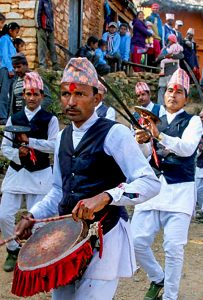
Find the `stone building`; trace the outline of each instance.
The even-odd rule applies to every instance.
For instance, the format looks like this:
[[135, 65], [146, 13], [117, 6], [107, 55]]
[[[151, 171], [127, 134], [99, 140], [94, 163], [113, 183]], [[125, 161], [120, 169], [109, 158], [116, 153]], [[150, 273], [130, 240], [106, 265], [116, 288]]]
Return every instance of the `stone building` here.
[[[55, 41], [67, 48], [74, 53], [79, 46], [84, 43], [90, 35], [94, 35], [101, 37], [103, 31], [104, 21], [104, 4], [105, 0], [52, 0], [54, 11], [55, 35]], [[0, 12], [6, 16], [8, 23], [14, 21], [18, 23], [21, 27], [19, 36], [26, 42], [26, 48], [25, 53], [29, 62], [30, 68], [36, 68], [38, 63], [37, 54], [37, 45], [35, 21], [35, 7], [38, 0], [26, 0], [22, 1], [18, 0], [0, 0]], [[109, 0], [109, 4], [111, 8], [111, 15], [110, 17], [112, 21], [124, 21], [128, 22], [133, 19], [136, 11], [132, 0]], [[64, 61], [64, 53], [59, 49], [57, 49], [59, 56], [59, 60]]]

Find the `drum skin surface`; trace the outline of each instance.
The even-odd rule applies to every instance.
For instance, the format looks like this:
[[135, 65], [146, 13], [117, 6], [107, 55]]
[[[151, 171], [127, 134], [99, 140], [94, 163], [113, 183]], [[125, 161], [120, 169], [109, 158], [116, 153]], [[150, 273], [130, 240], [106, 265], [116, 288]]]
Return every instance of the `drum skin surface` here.
[[79, 242], [83, 231], [83, 222], [76, 222], [71, 219], [65, 219], [67, 220], [62, 220], [51, 222], [40, 228], [32, 235], [22, 248], [19, 254], [18, 261], [18, 265], [21, 270], [29, 270], [45, 266], [60, 259], [65, 255], [67, 255], [67, 253], [73, 246]]

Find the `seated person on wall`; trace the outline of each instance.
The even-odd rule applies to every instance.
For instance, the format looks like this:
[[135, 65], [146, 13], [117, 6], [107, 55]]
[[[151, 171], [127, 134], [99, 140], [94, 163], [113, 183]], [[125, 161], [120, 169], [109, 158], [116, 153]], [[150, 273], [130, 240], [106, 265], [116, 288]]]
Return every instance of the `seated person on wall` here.
[[119, 26], [120, 40], [120, 45], [119, 50], [122, 60], [123, 63], [128, 62], [130, 58], [130, 52], [131, 38], [129, 30], [129, 25], [126, 23], [121, 23], [120, 28]]
[[99, 117], [103, 117], [113, 121], [115, 121], [116, 117], [116, 112], [114, 108], [110, 107], [109, 107], [104, 104], [105, 98], [104, 99], [106, 92], [107, 94], [107, 90], [103, 84], [99, 81], [98, 90], [98, 97], [100, 98], [100, 102], [99, 103], [95, 108], [95, 110], [97, 114]]
[[[17, 77], [13, 84], [11, 92], [11, 107], [10, 111], [11, 113], [15, 113], [21, 110], [25, 105], [25, 103], [23, 93], [23, 85], [25, 74], [31, 72], [29, 69], [28, 62], [24, 54], [20, 53], [17, 53], [16, 55], [12, 57], [12, 61], [13, 67], [17, 76]], [[41, 104], [42, 108], [46, 110], [51, 103], [52, 101], [51, 94], [47, 86], [44, 83], [44, 96]]]
[[75, 55], [75, 57], [86, 57], [94, 66], [98, 64], [98, 60], [99, 60], [95, 53], [95, 51], [98, 47], [98, 38], [94, 36], [90, 36], [87, 41], [87, 43], [86, 45], [79, 48]]
[[105, 32], [102, 37], [103, 40], [107, 41], [107, 53], [106, 57], [107, 57], [110, 64], [112, 64], [112, 62], [117, 62], [118, 66], [117, 67], [118, 72], [121, 68], [121, 61], [122, 63], [120, 52], [119, 54], [120, 40], [120, 35], [118, 32], [118, 27], [116, 22], [110, 22], [108, 28], [108, 32]]
[[[4, 156], [11, 161], [1, 186], [2, 195], [0, 207], [0, 226], [3, 238], [6, 239], [13, 235], [15, 224], [15, 215], [20, 208], [24, 196], [25, 198], [28, 211], [35, 204], [40, 201], [50, 191], [52, 183], [52, 170], [49, 159], [49, 153], [54, 153], [55, 142], [59, 129], [58, 119], [50, 113], [42, 109], [40, 104], [43, 98], [43, 82], [38, 73], [31, 72], [24, 75], [23, 86], [23, 95], [26, 104], [25, 108], [10, 117], [7, 122], [6, 126], [16, 125], [30, 127], [30, 131], [26, 133], [6, 133], [7, 137], [15, 140], [13, 142], [3, 137], [1, 149]], [[6, 244], [8, 255], [3, 267], [4, 271], [9, 272], [14, 269], [20, 247], [19, 243], [14, 240]], [[15, 146], [19, 143], [19, 147]]]
[[98, 47], [95, 51], [95, 55], [96, 55], [98, 59], [98, 63], [95, 66], [98, 74], [101, 76], [107, 75], [110, 71], [111, 69], [106, 60], [106, 54], [107, 46], [107, 42], [101, 39], [100, 41], [99, 39]]

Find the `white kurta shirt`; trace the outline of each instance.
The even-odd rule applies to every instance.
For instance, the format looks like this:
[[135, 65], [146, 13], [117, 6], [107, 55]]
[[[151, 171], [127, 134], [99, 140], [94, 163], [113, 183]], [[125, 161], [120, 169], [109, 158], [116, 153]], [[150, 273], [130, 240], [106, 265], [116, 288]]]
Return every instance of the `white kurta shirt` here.
[[[108, 110], [107, 110], [105, 118], [109, 119], [110, 120], [115, 121], [116, 117], [116, 112], [114, 108], [112, 107], [108, 107]], [[95, 112], [103, 103], [102, 101], [95, 107]]]
[[[195, 182], [187, 182], [172, 184], [167, 184], [167, 183], [163, 175], [159, 177], [161, 184], [161, 190], [159, 194], [145, 203], [136, 206], [135, 210], [156, 210], [176, 212], [182, 212], [191, 215], [193, 211], [196, 200]], [[190, 121], [188, 125], [184, 131], [181, 138], [177, 137], [172, 137], [167, 135], [163, 133], [160, 134], [161, 138], [161, 142], [160, 143], [172, 152], [181, 157], [186, 157], [192, 155], [196, 149], [199, 143], [201, 137], [202, 131], [202, 126], [200, 118], [197, 116], [193, 116]], [[169, 124], [172, 122], [176, 115], [181, 114], [184, 110], [182, 109], [177, 112], [173, 114], [166, 112], [167, 119]]]
[[[53, 180], [51, 167], [46, 168], [46, 169], [33, 172], [30, 172], [24, 168], [18, 171], [18, 172], [9, 166], [3, 181], [1, 188], [2, 192], [6, 192], [16, 194], [46, 194], [51, 190]], [[59, 126], [57, 118], [53, 116], [50, 121], [48, 127], [48, 140], [43, 139], [29, 138], [29, 142], [28, 146], [32, 147], [34, 149], [41, 151], [45, 153], [54, 153], [54, 149], [57, 135], [59, 131]], [[12, 142], [3, 137], [1, 149], [3, 154], [6, 158], [15, 162], [16, 164], [21, 165], [21, 162], [19, 156], [19, 149], [12, 147]], [[30, 111], [25, 106], [25, 113], [29, 121], [30, 121], [41, 108], [41, 105], [34, 111]], [[6, 132], [5, 135], [12, 139], [13, 139], [12, 133]], [[11, 116], [7, 122], [6, 126], [12, 125]]]
[[[120, 167], [127, 179], [127, 183], [123, 183], [122, 187], [117, 187], [107, 191], [112, 195], [113, 199], [111, 205], [122, 205], [129, 204], [133, 205], [145, 201], [154, 196], [159, 192], [160, 184], [151, 168], [141, 152], [138, 145], [135, 141], [129, 129], [123, 125], [115, 123], [109, 131], [104, 142], [104, 150], [106, 154], [112, 156]], [[132, 276], [135, 269], [134, 251], [130, 234], [129, 223], [120, 219], [117, 225], [109, 232], [104, 237], [104, 251], [102, 259], [99, 259], [97, 253], [94, 257], [84, 276], [83, 277], [106, 280], [111, 280], [117, 277], [126, 276]], [[35, 218], [44, 218], [58, 214], [58, 205], [62, 198], [62, 180], [58, 157], [61, 135], [60, 131], [57, 141], [55, 150], [54, 173], [54, 180], [52, 189], [41, 202], [36, 204], [30, 211]], [[95, 112], [79, 129], [73, 125], [73, 131], [72, 135], [74, 148], [76, 148], [84, 135], [91, 126], [99, 119]], [[138, 193], [140, 197], [132, 199], [123, 196], [124, 191], [128, 193]], [[117, 244], [119, 244], [117, 249]], [[108, 173], [108, 165], [107, 170]]]

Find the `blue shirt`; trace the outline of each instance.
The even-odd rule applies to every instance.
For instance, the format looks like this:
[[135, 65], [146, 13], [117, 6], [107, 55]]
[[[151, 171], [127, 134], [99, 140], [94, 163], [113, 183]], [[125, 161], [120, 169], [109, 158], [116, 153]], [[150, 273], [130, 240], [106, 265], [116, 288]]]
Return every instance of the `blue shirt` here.
[[16, 49], [13, 44], [11, 37], [7, 34], [5, 35], [3, 35], [0, 39], [0, 68], [7, 68], [9, 72], [13, 71], [13, 67], [11, 57], [17, 54]]
[[[107, 51], [109, 55], [112, 55], [118, 52], [119, 52], [120, 42], [120, 35], [117, 31], [114, 35], [113, 40], [113, 48], [111, 52], [109, 52]], [[108, 41], [108, 38], [109, 32], [105, 32], [102, 37], [102, 38], [104, 41]]]
[[129, 60], [130, 56], [130, 50], [131, 38], [130, 34], [126, 33], [125, 35], [120, 35], [120, 45], [119, 49], [122, 60], [127, 61]]
[[102, 51], [101, 48], [97, 48], [95, 51], [95, 55], [100, 58], [99, 59], [97, 66], [96, 64], [96, 68], [98, 65], [103, 65], [107, 64], [106, 60], [105, 59], [106, 51]]

